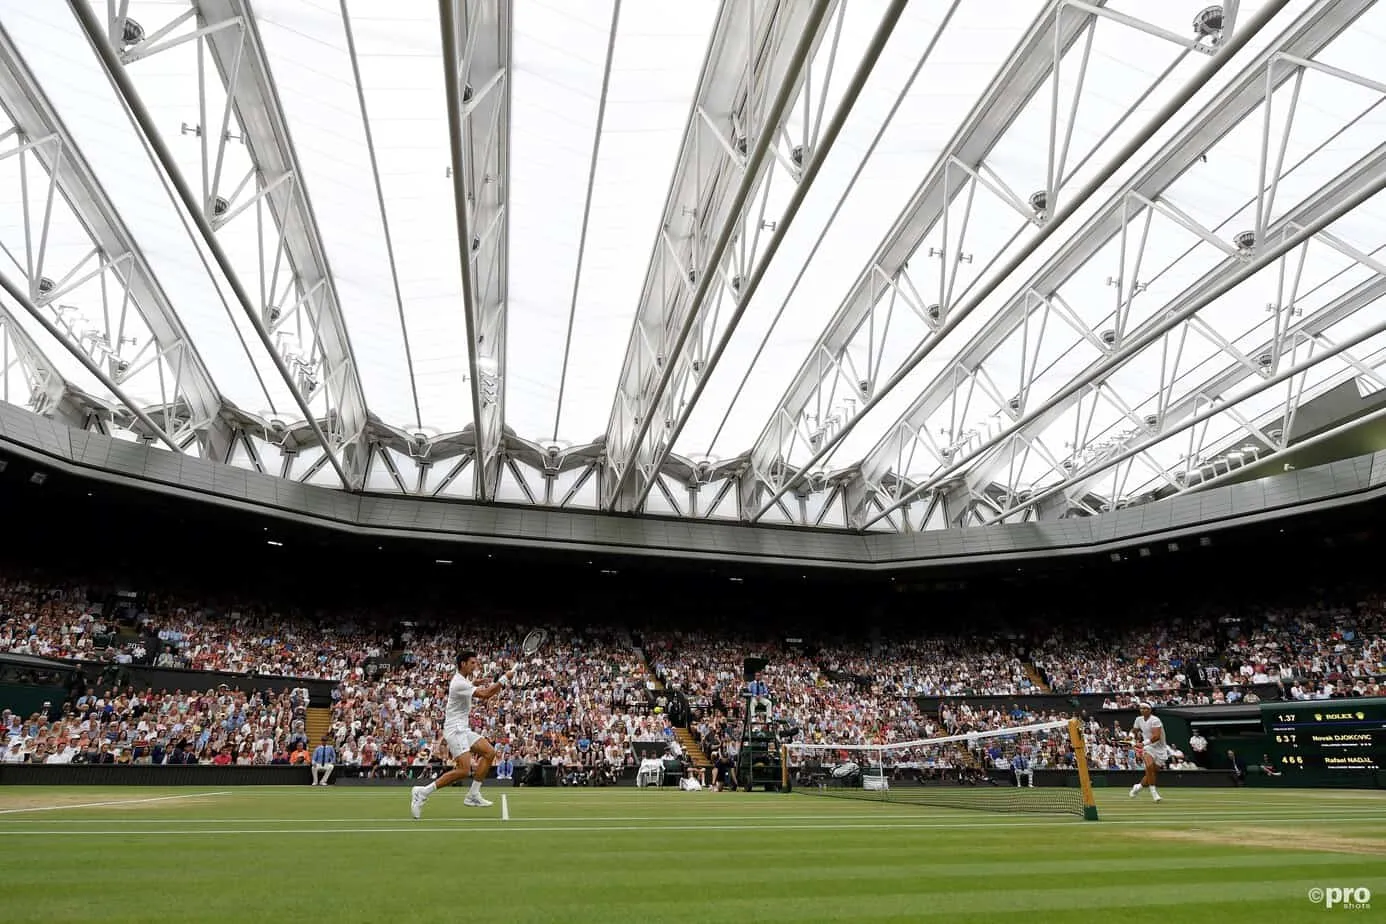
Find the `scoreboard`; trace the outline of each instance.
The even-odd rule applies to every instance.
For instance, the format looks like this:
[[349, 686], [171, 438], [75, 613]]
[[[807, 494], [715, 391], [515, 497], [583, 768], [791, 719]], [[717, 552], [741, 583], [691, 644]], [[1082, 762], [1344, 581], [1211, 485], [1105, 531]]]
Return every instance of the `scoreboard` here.
[[1308, 769], [1376, 771], [1386, 769], [1386, 699], [1339, 699], [1270, 703], [1261, 705], [1263, 725], [1285, 770]]

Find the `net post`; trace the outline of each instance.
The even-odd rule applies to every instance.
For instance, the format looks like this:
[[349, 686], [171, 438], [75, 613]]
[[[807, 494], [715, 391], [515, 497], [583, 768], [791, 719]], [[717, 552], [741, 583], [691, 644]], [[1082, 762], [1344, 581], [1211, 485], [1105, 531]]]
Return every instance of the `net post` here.
[[1083, 813], [1084, 820], [1093, 821], [1099, 820], [1087, 762], [1086, 747], [1079, 718], [1071, 718], [1068, 724], [1069, 737], [1074, 751], [1082, 797]]
[[788, 745], [782, 743], [780, 748], [781, 766], [781, 792], [788, 793], [792, 791], [790, 767], [789, 754], [789, 749]]

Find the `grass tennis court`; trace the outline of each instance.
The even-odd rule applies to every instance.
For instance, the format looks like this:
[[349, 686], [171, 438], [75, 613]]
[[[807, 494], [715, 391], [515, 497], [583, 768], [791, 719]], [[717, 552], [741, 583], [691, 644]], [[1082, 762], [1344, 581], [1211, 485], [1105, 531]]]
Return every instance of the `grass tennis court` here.
[[[464, 809], [461, 789], [436, 794], [419, 822], [408, 818], [408, 788], [241, 788], [226, 790], [22, 787], [0, 791], [0, 863], [6, 872], [5, 921], [366, 921], [391, 918], [413, 922], [484, 918], [500, 921], [997, 921], [1155, 921], [1280, 922], [1386, 918], [1386, 792], [1167, 789], [1161, 805], [1114, 790], [1098, 793], [1103, 821], [1088, 824], [1069, 816], [1016, 816], [792, 795], [625, 790], [486, 789], [494, 808]], [[1311, 888], [1369, 888], [1378, 896], [1369, 910], [1329, 909], [1308, 899]], [[500, 794], [508, 795], [511, 821], [501, 822]]]

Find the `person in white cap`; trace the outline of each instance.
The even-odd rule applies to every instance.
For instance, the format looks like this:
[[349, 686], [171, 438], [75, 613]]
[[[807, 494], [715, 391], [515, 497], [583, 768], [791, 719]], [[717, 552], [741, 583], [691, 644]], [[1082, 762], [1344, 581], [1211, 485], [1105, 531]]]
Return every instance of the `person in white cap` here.
[[1153, 715], [1152, 704], [1146, 701], [1142, 701], [1138, 704], [1140, 715], [1133, 724], [1133, 732], [1142, 743], [1142, 747], [1145, 770], [1142, 780], [1134, 785], [1129, 793], [1132, 798], [1136, 797], [1143, 787], [1148, 786], [1154, 802], [1160, 802], [1162, 799], [1156, 786], [1158, 770], [1166, 765], [1170, 755], [1161, 720]]

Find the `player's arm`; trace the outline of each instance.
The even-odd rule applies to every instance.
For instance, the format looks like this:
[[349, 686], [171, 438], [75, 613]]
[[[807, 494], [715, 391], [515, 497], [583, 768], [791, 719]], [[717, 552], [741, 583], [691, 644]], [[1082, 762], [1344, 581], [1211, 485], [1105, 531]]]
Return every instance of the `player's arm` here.
[[1155, 744], [1163, 741], [1163, 728], [1162, 723], [1153, 723], [1150, 729], [1150, 743]]
[[505, 684], [501, 682], [495, 682], [485, 687], [478, 687], [473, 694], [474, 698], [484, 701], [489, 699], [497, 695], [504, 688]]

